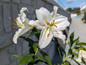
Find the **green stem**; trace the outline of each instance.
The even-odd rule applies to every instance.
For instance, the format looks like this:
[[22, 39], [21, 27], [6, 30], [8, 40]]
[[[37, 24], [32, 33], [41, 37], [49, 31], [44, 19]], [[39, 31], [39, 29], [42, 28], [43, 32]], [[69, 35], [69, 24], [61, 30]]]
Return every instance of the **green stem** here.
[[69, 55], [70, 54], [67, 54], [63, 62], [65, 62], [67, 59]]
[[35, 33], [31, 33], [27, 35], [26, 36], [27, 39], [29, 36], [39, 34], [39, 32], [33, 32]]
[[61, 60], [63, 61], [61, 54], [59, 47], [58, 50]]

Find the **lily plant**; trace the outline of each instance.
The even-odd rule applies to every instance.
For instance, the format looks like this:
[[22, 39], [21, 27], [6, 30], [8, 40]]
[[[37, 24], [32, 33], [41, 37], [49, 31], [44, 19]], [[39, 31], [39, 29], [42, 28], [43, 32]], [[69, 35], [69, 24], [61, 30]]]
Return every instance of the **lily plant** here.
[[[20, 14], [18, 14], [18, 16], [14, 21], [16, 24], [18, 28], [19, 26], [18, 32], [17, 30], [13, 38], [13, 41], [16, 45], [17, 43], [17, 41], [18, 37], [19, 37], [27, 32], [32, 29], [33, 29], [35, 23], [34, 22], [34, 20], [29, 20], [26, 15], [25, 12], [25, 11], [29, 12], [27, 8], [25, 7], [24, 7], [20, 10]], [[34, 23], [32, 26], [32, 21]]]
[[65, 36], [62, 32], [62, 30], [65, 30], [67, 26], [71, 25], [70, 24], [67, 17], [57, 14], [58, 7], [54, 6], [54, 11], [50, 13], [46, 8], [42, 7], [41, 8], [36, 10], [36, 13], [38, 20], [37, 19], [39, 26], [38, 24], [37, 28], [42, 30], [40, 36], [39, 43], [39, 47], [42, 49], [46, 47], [51, 41], [51, 40], [53, 37], [54, 35], [54, 37], [62, 39], [63, 42], [65, 42]]
[[[56, 65], [51, 61], [50, 59], [48, 55], [49, 54], [47, 54], [40, 49], [42, 49], [48, 46], [51, 41], [53, 38], [54, 37], [58, 38], [62, 40], [64, 44], [66, 43], [70, 43], [69, 46], [69, 50], [67, 54], [66, 53], [65, 51], [58, 42], [59, 41], [53, 40], [54, 43], [56, 43], [56, 45], [58, 48], [57, 47], [58, 51], [58, 52], [62, 61], [62, 63], [60, 63], [61, 65], [71, 65], [71, 63], [66, 59], [71, 58], [73, 60], [79, 65], [79, 62], [82, 62], [82, 58], [84, 58], [85, 61], [86, 59], [86, 49], [84, 52], [84, 48], [85, 49], [83, 45], [85, 45], [86, 47], [86, 43], [79, 42], [79, 38], [75, 39], [74, 38], [74, 33], [71, 34], [69, 39], [71, 40], [67, 42], [64, 41], [66, 41], [66, 37], [63, 33], [63, 32], [70, 24], [67, 17], [59, 14], [57, 13], [58, 9], [57, 5], [56, 7], [55, 5], [53, 8], [53, 11], [51, 12], [46, 9], [47, 8], [41, 7], [40, 9], [36, 9], [36, 15], [35, 17], [37, 16], [37, 18], [35, 18], [37, 20], [29, 20], [25, 12], [28, 12], [29, 13], [28, 9], [25, 7], [24, 7], [20, 10], [20, 14], [18, 14], [18, 17], [14, 20], [14, 24], [15, 24], [17, 28], [18, 26], [18, 31], [16, 31], [13, 38], [13, 41], [16, 45], [17, 43], [17, 39], [21, 36], [23, 37], [20, 38], [22, 38], [28, 42], [29, 42], [29, 51], [30, 53], [24, 56], [24, 57], [16, 55], [13, 56], [19, 59], [20, 59], [19, 64], [17, 65], [23, 65], [24, 63], [28, 63], [28, 65], [32, 65], [39, 64], [43, 62], [45, 62], [46, 65]], [[29, 33], [30, 36], [30, 34], [32, 35], [36, 35], [36, 36], [38, 40], [36, 41], [33, 40], [28, 37], [29, 36], [24, 37], [22, 35], [29, 31], [30, 30], [32, 30], [32, 33]], [[75, 51], [78, 51], [79, 53], [79, 57], [78, 54], [75, 53]], [[61, 57], [64, 53], [64, 57], [66, 57], [64, 59]], [[38, 52], [42, 55], [40, 56], [37, 55]], [[75, 60], [74, 57], [78, 57], [79, 58]], [[55, 64], [58, 65], [56, 64], [60, 65], [59, 64], [59, 63]], [[36, 31], [34, 30], [35, 28], [36, 30]], [[37, 35], [38, 33], [38, 37]], [[81, 49], [83, 50], [80, 50]]]
[[25, 12], [26, 10], [28, 13], [28, 9], [24, 7], [20, 10], [20, 14], [19, 15], [16, 19], [15, 22], [16, 22], [18, 27], [20, 27], [16, 33], [15, 34], [13, 38], [14, 43], [17, 43], [17, 38], [25, 33], [33, 28], [34, 26], [41, 30], [42, 30], [40, 36], [39, 43], [39, 47], [42, 49], [46, 47], [51, 41], [51, 38], [52, 40], [53, 36], [59, 38], [63, 40], [64, 43], [65, 41], [65, 36], [62, 32], [62, 30], [65, 30], [67, 26], [69, 26], [70, 23], [69, 22], [67, 17], [57, 14], [58, 7], [54, 6], [54, 11], [50, 13], [46, 8], [42, 7], [41, 8], [36, 10], [37, 19], [39, 19], [35, 21], [33, 20], [29, 20], [26, 15]]

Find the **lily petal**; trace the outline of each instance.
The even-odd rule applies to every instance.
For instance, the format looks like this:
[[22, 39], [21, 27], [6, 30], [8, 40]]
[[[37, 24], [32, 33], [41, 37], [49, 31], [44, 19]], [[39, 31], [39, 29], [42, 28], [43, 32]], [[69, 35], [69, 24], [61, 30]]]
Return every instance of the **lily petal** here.
[[53, 30], [54, 37], [61, 39], [64, 43], [66, 38], [65, 35], [60, 31], [56, 31], [58, 32], [54, 31]]
[[45, 22], [50, 22], [52, 17], [51, 18], [51, 14], [46, 8], [42, 7], [38, 10], [36, 10], [36, 14], [38, 19], [42, 26], [42, 24], [46, 24], [44, 25], [48, 24]]
[[[86, 51], [82, 50], [79, 51], [79, 56], [77, 60], [76, 58], [76, 61], [81, 62], [83, 61], [80, 59], [84, 58], [86, 60]], [[85, 62], [86, 62], [86, 61], [85, 61]]]
[[34, 27], [28, 26], [20, 28], [19, 27], [18, 32], [17, 30], [13, 38], [13, 41], [16, 45], [17, 43], [17, 41], [18, 37], [19, 37], [25, 33], [33, 28]]
[[42, 26], [38, 20], [36, 20], [34, 24], [37, 29], [41, 30], [45, 28], [45, 26]]
[[58, 7], [56, 6], [53, 7], [54, 11], [51, 13], [52, 17], [52, 18], [56, 18], [55, 17], [57, 14]]
[[58, 27], [54, 27], [54, 29], [59, 31], [67, 29], [65, 28], [70, 25], [69, 21], [68, 21], [67, 17], [62, 16], [58, 16], [56, 20], [55, 21], [55, 26], [56, 26]]
[[46, 28], [42, 30], [41, 33], [39, 41], [39, 45], [40, 49], [42, 49], [46, 47], [51, 41], [51, 40], [53, 37], [53, 36], [52, 32], [49, 32], [49, 29]]

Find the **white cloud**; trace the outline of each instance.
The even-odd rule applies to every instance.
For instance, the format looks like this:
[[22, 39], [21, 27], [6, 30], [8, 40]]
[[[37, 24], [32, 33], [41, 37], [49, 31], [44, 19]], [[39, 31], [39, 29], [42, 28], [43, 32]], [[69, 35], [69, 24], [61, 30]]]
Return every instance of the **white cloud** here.
[[78, 0], [65, 0], [68, 2], [73, 2]]

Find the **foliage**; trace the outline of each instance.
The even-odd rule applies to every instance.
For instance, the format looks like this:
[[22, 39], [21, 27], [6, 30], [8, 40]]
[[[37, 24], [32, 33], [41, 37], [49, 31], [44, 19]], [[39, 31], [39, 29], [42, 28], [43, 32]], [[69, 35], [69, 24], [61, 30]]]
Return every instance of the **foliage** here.
[[[19, 65], [23, 65], [24, 63], [28, 63], [28, 65], [30, 65], [39, 64], [43, 62], [47, 65], [54, 65], [53, 62], [52, 62], [47, 54], [38, 48], [38, 43], [37, 42], [39, 41], [35, 41], [29, 38], [28, 38], [21, 36], [21, 38], [27, 41], [28, 43], [29, 41], [29, 51], [30, 53], [24, 56], [14, 55], [14, 57], [20, 60]], [[70, 58], [70, 59], [75, 61], [78, 65], [80, 65], [74, 58], [74, 57], [78, 57], [78, 54], [75, 52], [80, 50], [83, 49], [81, 50], [86, 50], [86, 48], [83, 47], [86, 46], [86, 43], [82, 42], [79, 42], [79, 38], [75, 39], [74, 38], [74, 34], [73, 32], [70, 36], [70, 40], [69, 44], [70, 42], [69, 46], [70, 46], [69, 50], [67, 54], [66, 53], [64, 50], [56, 40], [51, 40], [55, 43], [56, 43], [60, 56], [60, 57], [62, 60], [62, 61], [61, 65], [71, 65], [71, 63], [66, 59]], [[39, 56], [37, 56], [37, 54], [39, 51], [41, 55]], [[65, 58], [63, 60], [62, 56], [63, 54]]]
[[75, 14], [80, 15], [80, 8], [78, 6], [77, 8], [73, 8], [72, 10], [72, 8], [68, 8], [67, 10], [68, 12], [77, 13]]

